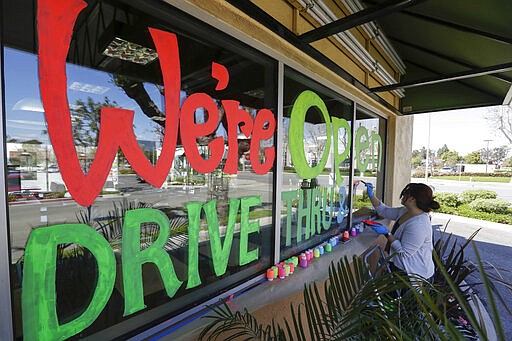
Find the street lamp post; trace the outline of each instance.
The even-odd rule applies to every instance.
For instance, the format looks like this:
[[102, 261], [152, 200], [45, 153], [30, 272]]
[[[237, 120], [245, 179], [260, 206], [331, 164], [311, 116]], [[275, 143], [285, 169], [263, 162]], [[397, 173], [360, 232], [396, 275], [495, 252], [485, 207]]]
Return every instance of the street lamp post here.
[[49, 151], [48, 149], [49, 141], [46, 141], [45, 146], [45, 171], [46, 191], [49, 192], [50, 192], [49, 183], [49, 174], [48, 170], [49, 162]]
[[426, 151], [425, 170], [425, 182], [428, 182], [428, 174], [429, 162], [430, 144], [431, 123], [431, 115], [429, 112], [428, 117], [428, 131], [427, 146]]
[[489, 155], [489, 143], [494, 140], [492, 140], [488, 139], [483, 141], [487, 143], [486, 148], [486, 165], [485, 172], [487, 175], [488, 171]]

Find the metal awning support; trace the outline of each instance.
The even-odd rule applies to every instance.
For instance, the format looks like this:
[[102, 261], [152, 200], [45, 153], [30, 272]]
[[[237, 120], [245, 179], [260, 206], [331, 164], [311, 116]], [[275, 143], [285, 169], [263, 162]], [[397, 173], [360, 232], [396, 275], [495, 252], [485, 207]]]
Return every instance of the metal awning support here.
[[[443, 74], [436, 71], [424, 65], [419, 64], [415, 62], [409, 61], [407, 61], [408, 64], [425, 70], [440, 77], [443, 75]], [[466, 83], [458, 82], [462, 85], [467, 88], [470, 88], [478, 92], [483, 93], [489, 96], [493, 96], [493, 94], [483, 89], [479, 86], [471, 85]], [[492, 77], [496, 75], [488, 75], [488, 76]], [[473, 69], [477, 67], [474, 67], [470, 69]]]
[[464, 71], [453, 73], [446, 75], [441, 76], [429, 77], [419, 80], [402, 82], [395, 84], [386, 86], [371, 88], [370, 91], [373, 92], [380, 92], [409, 88], [426, 85], [452, 81], [469, 78], [477, 77], [490, 74], [512, 71], [512, 63], [505, 63], [502, 64], [486, 67]]
[[337, 20], [325, 25], [305, 33], [299, 36], [300, 40], [305, 43], [310, 43], [330, 36], [371, 21], [383, 16], [388, 15], [406, 8], [416, 5], [427, 0], [389, 0], [375, 6], [371, 7]]
[[511, 85], [507, 93], [503, 102], [503, 105], [508, 105], [512, 107], [512, 85]]

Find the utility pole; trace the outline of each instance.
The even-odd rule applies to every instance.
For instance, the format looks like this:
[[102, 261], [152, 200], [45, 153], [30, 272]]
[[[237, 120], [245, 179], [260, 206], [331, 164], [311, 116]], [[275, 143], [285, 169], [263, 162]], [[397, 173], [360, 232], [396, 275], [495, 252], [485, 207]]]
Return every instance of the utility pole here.
[[46, 191], [49, 192], [50, 192], [49, 183], [49, 175], [48, 171], [49, 161], [49, 153], [48, 146], [50, 142], [48, 140], [45, 144], [45, 169]]
[[427, 144], [426, 153], [425, 172], [425, 182], [428, 182], [428, 177], [429, 161], [430, 145], [430, 141], [431, 123], [431, 115], [432, 114], [428, 113], [428, 133]]
[[486, 165], [485, 172], [487, 175], [488, 171], [489, 155], [489, 143], [494, 140], [492, 140], [488, 139], [483, 141], [487, 143], [486, 148]]

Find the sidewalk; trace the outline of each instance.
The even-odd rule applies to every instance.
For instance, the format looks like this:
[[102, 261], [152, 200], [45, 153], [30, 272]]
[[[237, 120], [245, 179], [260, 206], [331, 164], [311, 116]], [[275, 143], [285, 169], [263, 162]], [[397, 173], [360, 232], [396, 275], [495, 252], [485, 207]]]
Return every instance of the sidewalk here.
[[[509, 275], [512, 268], [510, 261], [512, 257], [512, 225], [498, 223], [440, 213], [432, 213], [432, 222], [433, 226], [438, 227], [436, 233], [444, 232], [446, 226], [446, 233], [453, 235], [461, 246], [475, 231], [480, 230], [473, 240], [478, 251], [479, 256], [488, 274], [497, 275], [496, 269], [505, 276], [505, 280], [509, 281]], [[492, 318], [489, 316], [490, 308], [490, 303], [485, 290], [481, 283], [480, 276], [475, 274], [467, 279], [478, 299], [473, 303], [481, 308], [486, 308], [481, 310], [483, 314], [484, 322], [489, 332], [488, 339], [493, 340], [497, 339]], [[498, 314], [500, 318], [503, 329], [505, 335], [512, 337], [512, 318], [506, 310], [505, 306], [512, 306], [512, 296], [506, 287], [495, 282], [494, 284], [505, 303], [497, 302]], [[473, 248], [470, 244], [465, 250], [465, 258], [476, 264], [477, 258]]]
[[432, 215], [432, 220], [437, 219], [447, 221], [448, 219], [452, 223], [456, 222], [459, 223], [470, 224], [476, 226], [487, 228], [491, 228], [497, 230], [501, 230], [509, 232], [512, 231], [512, 225], [493, 222], [460, 216], [434, 212]]

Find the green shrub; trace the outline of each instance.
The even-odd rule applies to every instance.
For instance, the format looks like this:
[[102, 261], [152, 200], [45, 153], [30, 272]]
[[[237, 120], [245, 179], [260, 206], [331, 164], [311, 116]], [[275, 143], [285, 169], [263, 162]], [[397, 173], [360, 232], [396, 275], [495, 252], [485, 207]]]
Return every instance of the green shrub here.
[[364, 207], [368, 207], [371, 206], [371, 202], [370, 201], [366, 195], [357, 195], [355, 196], [355, 200], [353, 203], [353, 209], [360, 209]]
[[64, 198], [66, 192], [64, 191], [62, 192], [53, 192], [45, 194], [44, 198], [47, 199], [51, 199]]
[[[425, 176], [425, 168], [423, 167], [417, 167], [414, 171], [412, 175], [410, 175], [414, 178], [424, 178]], [[432, 174], [429, 170], [428, 176], [430, 177]]]
[[441, 206], [456, 207], [457, 207], [462, 203], [457, 194], [445, 192], [440, 192], [435, 194], [435, 199]]
[[469, 203], [477, 199], [495, 199], [498, 197], [497, 196], [496, 192], [491, 191], [487, 190], [467, 190], [462, 192], [462, 201], [465, 203]]
[[[454, 210], [457, 210], [453, 214], [465, 217], [494, 222], [512, 225], [512, 209], [508, 209], [508, 212], [505, 214], [500, 214], [483, 212], [474, 210], [470, 208], [468, 204], [464, 204]], [[446, 213], [448, 212], [443, 212]]]
[[504, 214], [508, 213], [508, 209], [510, 204], [508, 202], [501, 199], [476, 199], [470, 203], [469, 202], [469, 207], [474, 210], [481, 212], [493, 213], [500, 214]]
[[504, 171], [496, 170], [495, 171], [490, 173], [480, 172], [463, 172], [462, 174], [466, 176], [471, 176], [480, 177], [478, 176], [485, 177], [510, 177], [512, 176], [512, 172], [508, 171]]
[[439, 209], [434, 212], [449, 214], [453, 214], [457, 215], [457, 208], [443, 205], [441, 205]]

